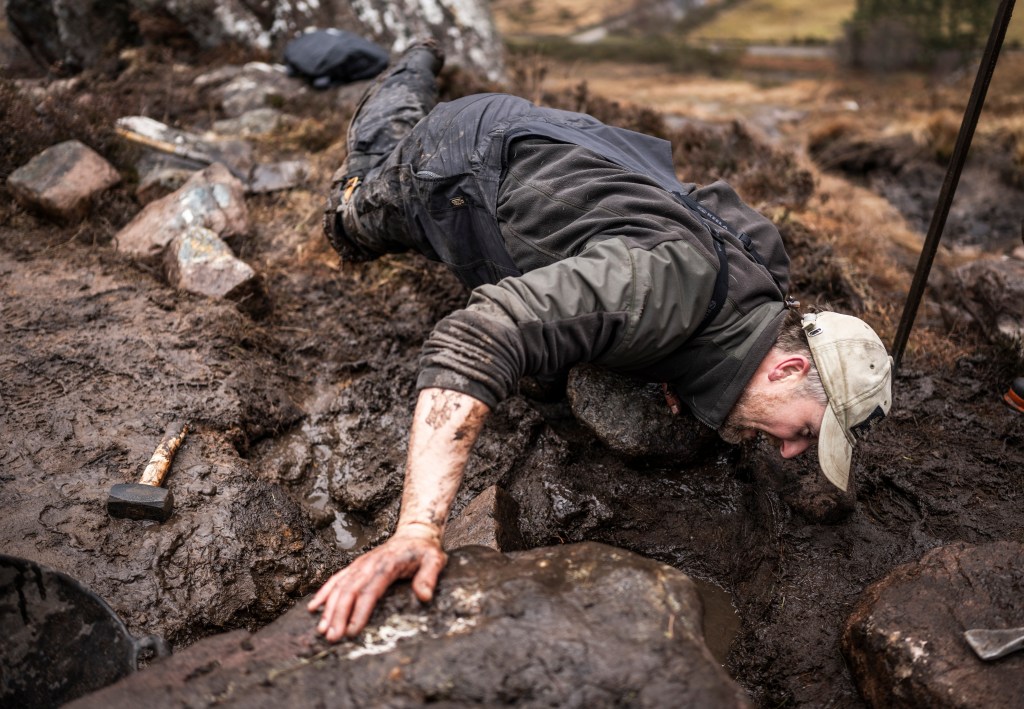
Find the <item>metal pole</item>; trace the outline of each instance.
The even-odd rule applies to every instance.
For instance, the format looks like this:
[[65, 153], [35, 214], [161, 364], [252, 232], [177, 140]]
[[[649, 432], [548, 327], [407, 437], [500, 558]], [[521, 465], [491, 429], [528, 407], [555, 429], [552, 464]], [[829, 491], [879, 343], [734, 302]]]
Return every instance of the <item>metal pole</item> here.
[[947, 172], [930, 225], [893, 345], [894, 366], [898, 369], [908, 340], [947, 218], [949, 211], [978, 121], [1012, 13], [1015, 0], [1002, 0], [998, 9], [965, 113]]

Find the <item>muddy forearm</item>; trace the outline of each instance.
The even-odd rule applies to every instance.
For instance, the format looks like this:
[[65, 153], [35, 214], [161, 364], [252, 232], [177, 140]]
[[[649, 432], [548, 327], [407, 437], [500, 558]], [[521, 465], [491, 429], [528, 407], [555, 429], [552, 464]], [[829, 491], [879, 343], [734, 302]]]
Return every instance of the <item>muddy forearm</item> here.
[[470, 452], [490, 411], [487, 405], [471, 396], [455, 391], [428, 387], [420, 392], [416, 407], [410, 439], [406, 476], [398, 529], [413, 526], [432, 529], [440, 543], [449, 510], [459, 487]]

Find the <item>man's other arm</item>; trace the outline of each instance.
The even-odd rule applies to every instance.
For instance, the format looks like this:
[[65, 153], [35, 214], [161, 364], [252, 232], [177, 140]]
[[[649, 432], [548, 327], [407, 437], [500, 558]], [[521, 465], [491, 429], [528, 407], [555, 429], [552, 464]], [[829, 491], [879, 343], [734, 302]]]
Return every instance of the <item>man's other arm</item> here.
[[430, 601], [447, 558], [442, 549], [443, 533], [449, 510], [459, 487], [470, 452], [490, 411], [484, 403], [466, 394], [438, 388], [427, 388], [420, 391], [412, 426], [400, 516], [394, 534], [386, 542], [354, 560], [350, 565], [333, 575], [316, 594], [307, 607], [312, 612], [322, 609], [322, 617], [316, 629], [332, 642], [356, 635], [365, 627], [377, 603], [392, 583], [399, 579], [412, 578], [412, 589], [421, 601]]

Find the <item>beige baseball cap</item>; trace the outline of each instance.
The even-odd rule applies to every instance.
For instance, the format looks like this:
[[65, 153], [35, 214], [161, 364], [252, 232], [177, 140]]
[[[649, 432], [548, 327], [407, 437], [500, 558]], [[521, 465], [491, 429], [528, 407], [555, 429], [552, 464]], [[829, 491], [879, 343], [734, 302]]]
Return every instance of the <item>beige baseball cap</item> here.
[[878, 336], [868, 324], [855, 317], [833, 312], [820, 312], [803, 315], [802, 324], [814, 361], [829, 401], [818, 436], [818, 455], [820, 467], [828, 480], [845, 492], [848, 486], [853, 447], [857, 439], [867, 432], [871, 425], [889, 413], [892, 400], [892, 360]]

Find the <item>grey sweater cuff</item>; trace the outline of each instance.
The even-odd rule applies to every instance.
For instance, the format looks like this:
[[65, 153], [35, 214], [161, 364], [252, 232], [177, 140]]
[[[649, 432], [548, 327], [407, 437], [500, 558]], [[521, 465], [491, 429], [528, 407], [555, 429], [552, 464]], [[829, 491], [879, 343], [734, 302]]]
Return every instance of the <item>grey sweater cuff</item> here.
[[448, 369], [440, 367], [432, 367], [421, 369], [417, 381], [417, 392], [430, 387], [454, 391], [470, 396], [480, 401], [493, 410], [501, 401], [492, 391], [477, 381]]
[[472, 308], [456, 311], [439, 322], [425, 343], [421, 355], [417, 389], [436, 387], [457, 391], [474, 397], [492, 408], [515, 392], [523, 372], [525, 357], [522, 338], [518, 330], [512, 322], [493, 313], [484, 314]]

